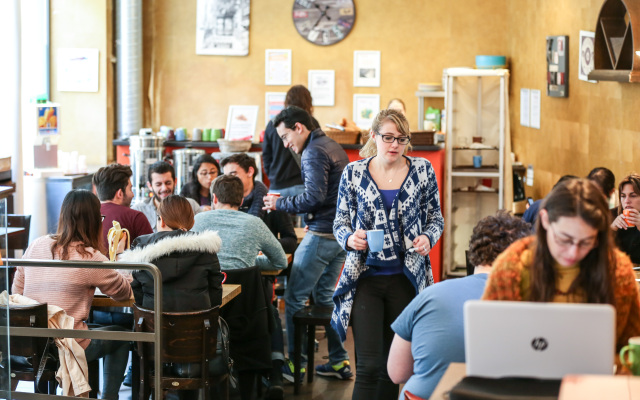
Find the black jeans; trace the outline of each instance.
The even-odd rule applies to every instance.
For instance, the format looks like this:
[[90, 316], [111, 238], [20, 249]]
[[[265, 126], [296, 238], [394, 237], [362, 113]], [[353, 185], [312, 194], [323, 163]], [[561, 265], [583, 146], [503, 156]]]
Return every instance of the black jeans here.
[[415, 296], [415, 288], [403, 274], [397, 275], [371, 276], [359, 280], [357, 287], [353, 305], [351, 318], [357, 362], [356, 367], [356, 379], [352, 399], [356, 400], [365, 399], [394, 400], [398, 398], [399, 387], [390, 380], [387, 370], [387, 361], [391, 344], [394, 334], [390, 326], [391, 324]]

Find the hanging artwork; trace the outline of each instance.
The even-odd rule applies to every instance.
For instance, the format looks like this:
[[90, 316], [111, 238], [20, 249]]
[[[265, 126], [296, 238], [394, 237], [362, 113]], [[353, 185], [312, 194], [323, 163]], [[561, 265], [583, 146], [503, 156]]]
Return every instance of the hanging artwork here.
[[568, 36], [547, 36], [546, 50], [547, 66], [547, 95], [551, 97], [568, 97], [568, 61], [569, 57], [568, 46]]
[[208, 55], [247, 56], [249, 51], [249, 30], [250, 0], [197, 0], [196, 46], [196, 54]]
[[587, 31], [580, 31], [579, 44], [579, 79], [584, 81], [593, 82], [598, 82], [593, 80], [588, 80], [588, 75], [594, 68], [594, 51], [595, 33]]

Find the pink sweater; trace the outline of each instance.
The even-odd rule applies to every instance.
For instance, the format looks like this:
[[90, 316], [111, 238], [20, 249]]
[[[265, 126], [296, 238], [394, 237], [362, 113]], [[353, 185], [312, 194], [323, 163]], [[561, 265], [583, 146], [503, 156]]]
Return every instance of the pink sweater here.
[[[74, 318], [74, 329], [88, 329], [85, 322], [88, 318], [96, 287], [100, 289], [103, 293], [117, 300], [121, 301], [131, 298], [132, 294], [131, 286], [127, 278], [114, 269], [85, 269], [46, 267], [18, 267], [13, 281], [12, 294], [21, 294], [39, 302], [57, 306], [65, 310], [67, 314]], [[60, 259], [60, 251], [54, 257], [50, 249], [54, 242], [49, 236], [44, 236], [35, 240], [29, 247], [22, 258], [26, 259], [55, 260]], [[69, 248], [68, 259], [74, 261], [109, 261], [106, 257], [98, 251], [91, 248], [86, 248], [93, 256], [83, 258], [74, 248]], [[78, 342], [85, 350], [91, 339], [79, 339]]]

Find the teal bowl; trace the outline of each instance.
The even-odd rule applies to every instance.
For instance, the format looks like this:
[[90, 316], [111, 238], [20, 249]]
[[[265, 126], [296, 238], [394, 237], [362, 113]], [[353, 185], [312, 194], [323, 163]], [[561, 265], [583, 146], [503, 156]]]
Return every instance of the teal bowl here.
[[497, 69], [506, 68], [506, 56], [482, 55], [477, 55], [475, 58], [476, 69]]

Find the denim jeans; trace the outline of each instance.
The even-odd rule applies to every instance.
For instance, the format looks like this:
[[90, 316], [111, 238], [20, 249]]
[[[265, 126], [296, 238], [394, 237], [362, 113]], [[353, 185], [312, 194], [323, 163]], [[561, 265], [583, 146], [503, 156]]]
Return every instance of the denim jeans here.
[[[286, 305], [285, 311], [289, 358], [293, 358], [294, 348], [295, 328], [293, 322], [293, 315], [305, 306], [306, 302], [312, 293], [316, 305], [333, 307], [332, 298], [337, 281], [347, 254], [340, 246], [335, 239], [322, 237], [309, 232], [303, 239], [295, 253], [291, 273], [284, 296]], [[325, 328], [328, 341], [329, 359], [333, 365], [349, 358], [339, 336], [331, 326], [327, 324]], [[306, 351], [305, 347], [307, 340], [303, 338], [303, 350], [302, 359], [306, 364]]]
[[[89, 345], [85, 350], [85, 355], [88, 362], [96, 360], [100, 358], [104, 358], [103, 372], [102, 395], [103, 399], [117, 400], [119, 391], [124, 377], [125, 370], [127, 365], [130, 347], [130, 342], [126, 341], [112, 341], [92, 339]], [[92, 330], [115, 331], [127, 331], [119, 326], [106, 326]]]

